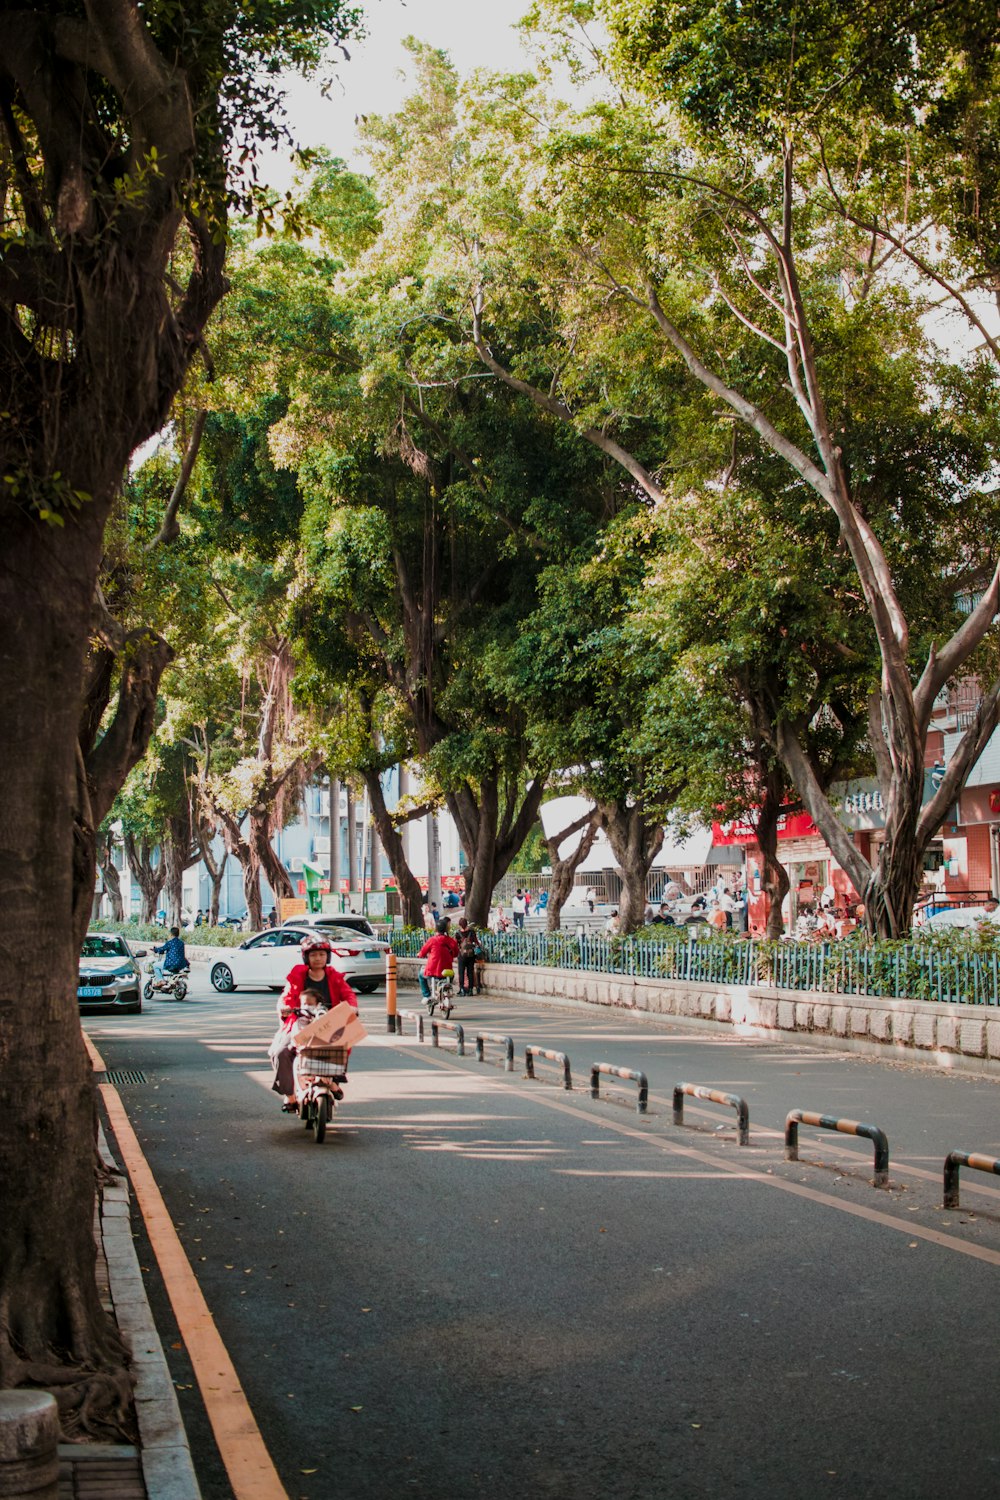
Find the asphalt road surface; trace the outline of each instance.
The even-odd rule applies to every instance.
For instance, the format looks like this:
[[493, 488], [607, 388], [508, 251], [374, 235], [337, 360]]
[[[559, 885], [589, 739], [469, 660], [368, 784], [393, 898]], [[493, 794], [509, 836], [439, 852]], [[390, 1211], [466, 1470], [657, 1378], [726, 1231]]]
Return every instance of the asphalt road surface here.
[[[109, 1070], [140, 1069], [146, 1080], [119, 1089], [289, 1495], [307, 1500], [487, 1500], [505, 1493], [536, 1500], [649, 1500], [748, 1496], [779, 1500], [996, 1496], [1000, 1487], [1000, 1426], [995, 1409], [1000, 1293], [1000, 1180], [963, 1172], [961, 1212], [941, 1210], [941, 1163], [950, 1148], [1000, 1156], [1000, 1084], [622, 1015], [478, 998], [461, 1001], [453, 1020], [515, 1036], [516, 1071], [504, 1074], [495, 1044], [483, 1065], [407, 1036], [386, 1035], [383, 996], [361, 997], [371, 1039], [355, 1051], [346, 1098], [323, 1145], [279, 1109], [264, 1055], [276, 1021], [272, 993], [213, 994], [199, 969], [187, 1002], [154, 1001], [142, 1015], [87, 1018]], [[207, 1500], [232, 1495], [140, 1222], [139, 1249]], [[874, 1190], [869, 1143], [802, 1127], [799, 1163], [784, 1162], [782, 1125], [792, 1107], [876, 1122], [890, 1137], [891, 1188]], [[671, 1090], [678, 1081], [704, 1083], [748, 1098], [752, 1145], [738, 1147], [733, 1111], [687, 1099], [683, 1129], [671, 1124]], [[635, 1085], [621, 1083], [593, 1102], [587, 1074], [597, 1060], [646, 1071], [651, 1111], [637, 1115]], [[567, 1094], [550, 1064], [523, 1078], [527, 1042], [569, 1052], [575, 1089]]]

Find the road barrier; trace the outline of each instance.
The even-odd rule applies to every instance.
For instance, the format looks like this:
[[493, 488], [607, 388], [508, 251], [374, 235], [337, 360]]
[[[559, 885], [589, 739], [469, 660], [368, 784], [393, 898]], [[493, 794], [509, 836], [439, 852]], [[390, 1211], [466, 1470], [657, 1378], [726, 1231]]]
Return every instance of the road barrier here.
[[959, 1187], [959, 1171], [962, 1166], [1000, 1176], [1000, 1160], [973, 1153], [951, 1152], [946, 1158], [944, 1166], [943, 1189], [943, 1208], [948, 1209], [956, 1209], [960, 1208]]
[[601, 1074], [608, 1075], [637, 1082], [638, 1087], [637, 1112], [643, 1114], [647, 1112], [648, 1098], [648, 1080], [643, 1072], [620, 1067], [607, 1063], [594, 1063], [591, 1068], [590, 1081], [590, 1090], [592, 1099], [600, 1099], [599, 1080]]
[[478, 1033], [475, 1039], [475, 1049], [477, 1061], [484, 1062], [484, 1045], [486, 1041], [498, 1042], [504, 1047], [505, 1055], [505, 1072], [513, 1072], [514, 1066], [514, 1042], [512, 1037], [508, 1035], [491, 1033]]
[[461, 1023], [453, 1023], [445, 1020], [431, 1019], [432, 1046], [439, 1047], [439, 1033], [442, 1029], [455, 1033], [457, 1056], [465, 1056], [464, 1033], [464, 1028]]
[[867, 1138], [874, 1144], [874, 1187], [888, 1187], [889, 1151], [887, 1137], [879, 1127], [859, 1122], [816, 1114], [794, 1109], [787, 1115], [785, 1130], [785, 1156], [788, 1161], [798, 1161], [798, 1125], [802, 1124]]
[[403, 1018], [414, 1020], [416, 1024], [417, 1034], [420, 1041], [424, 1042], [424, 1025], [425, 1017], [423, 1012], [408, 1010], [397, 1010], [395, 1030], [396, 1034], [403, 1035]]
[[561, 1052], [549, 1050], [533, 1045], [527, 1045], [525, 1052], [525, 1064], [526, 1076], [530, 1079], [535, 1079], [534, 1064], [534, 1058], [539, 1057], [547, 1059], [562, 1066], [564, 1077], [564, 1087], [567, 1091], [572, 1089], [570, 1062], [568, 1055]]
[[398, 963], [397, 957], [393, 952], [389, 951], [386, 956], [386, 990], [387, 1030], [389, 1034], [394, 1034], [398, 1029], [396, 1021], [397, 1011]]
[[749, 1145], [749, 1115], [747, 1101], [740, 1096], [689, 1083], [676, 1084], [673, 1090], [673, 1123], [679, 1126], [684, 1124], [684, 1096], [692, 1097], [729, 1106], [735, 1109], [737, 1117], [738, 1144], [742, 1146]]

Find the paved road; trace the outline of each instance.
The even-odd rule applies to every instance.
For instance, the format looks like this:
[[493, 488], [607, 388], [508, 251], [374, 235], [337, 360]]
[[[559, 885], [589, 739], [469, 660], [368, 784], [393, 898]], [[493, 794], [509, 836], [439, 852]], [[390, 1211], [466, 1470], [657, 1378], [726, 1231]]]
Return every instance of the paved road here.
[[[959, 1484], [964, 1497], [995, 1496], [1000, 1484], [1000, 1429], [993, 1408], [1000, 1316], [1000, 1192], [987, 1177], [963, 1178], [963, 1211], [940, 1210], [940, 1159], [955, 1146], [1000, 1156], [1000, 1085], [607, 1014], [475, 999], [455, 1019], [514, 1034], [521, 1054], [514, 1075], [386, 1034], [380, 995], [362, 1003], [373, 1036], [354, 1056], [349, 1094], [323, 1147], [279, 1111], [261, 1058], [275, 1023], [272, 994], [214, 995], [198, 978], [187, 1003], [156, 1002], [143, 1016], [88, 1019], [109, 1069], [142, 1068], [147, 1081], [120, 1089], [290, 1496], [475, 1500], [505, 1492], [563, 1500], [699, 1497], [937, 1497]], [[781, 1124], [792, 1106], [876, 1120], [890, 1136], [893, 1188], [874, 1191], [868, 1144], [803, 1130], [801, 1163], [783, 1162]], [[749, 1098], [753, 1145], [739, 1149], [731, 1113], [688, 1100], [684, 1130], [671, 1126], [669, 1092], [680, 1079], [709, 1083]], [[586, 1093], [588, 1064], [600, 1058], [647, 1071], [652, 1113], [636, 1116], [633, 1089], [595, 1104]], [[180, 1392], [206, 1500], [230, 1496], [195, 1390]], [[527, 1041], [570, 1052], [578, 1090], [521, 1078]], [[178, 1385], [193, 1382], [147, 1253], [152, 1295]]]

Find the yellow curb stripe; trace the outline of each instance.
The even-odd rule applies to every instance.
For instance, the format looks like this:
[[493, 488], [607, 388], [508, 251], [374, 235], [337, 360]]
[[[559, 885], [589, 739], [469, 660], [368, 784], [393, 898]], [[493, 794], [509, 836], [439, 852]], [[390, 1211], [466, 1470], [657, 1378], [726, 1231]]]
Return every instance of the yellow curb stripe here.
[[87, 1033], [83, 1032], [83, 1040], [94, 1071], [107, 1071], [103, 1058]]
[[238, 1378], [116, 1089], [103, 1083], [100, 1088], [110, 1122], [130, 1178], [184, 1343], [196, 1376], [209, 1420], [236, 1500], [288, 1500]]

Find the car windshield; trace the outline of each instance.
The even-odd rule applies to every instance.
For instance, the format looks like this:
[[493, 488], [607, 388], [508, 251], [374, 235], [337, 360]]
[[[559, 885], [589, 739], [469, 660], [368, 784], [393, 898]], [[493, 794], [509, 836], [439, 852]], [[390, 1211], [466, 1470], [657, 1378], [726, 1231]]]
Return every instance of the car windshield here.
[[125, 958], [129, 956], [127, 948], [122, 938], [117, 936], [89, 935], [84, 940], [81, 951], [81, 958], [86, 959]]

